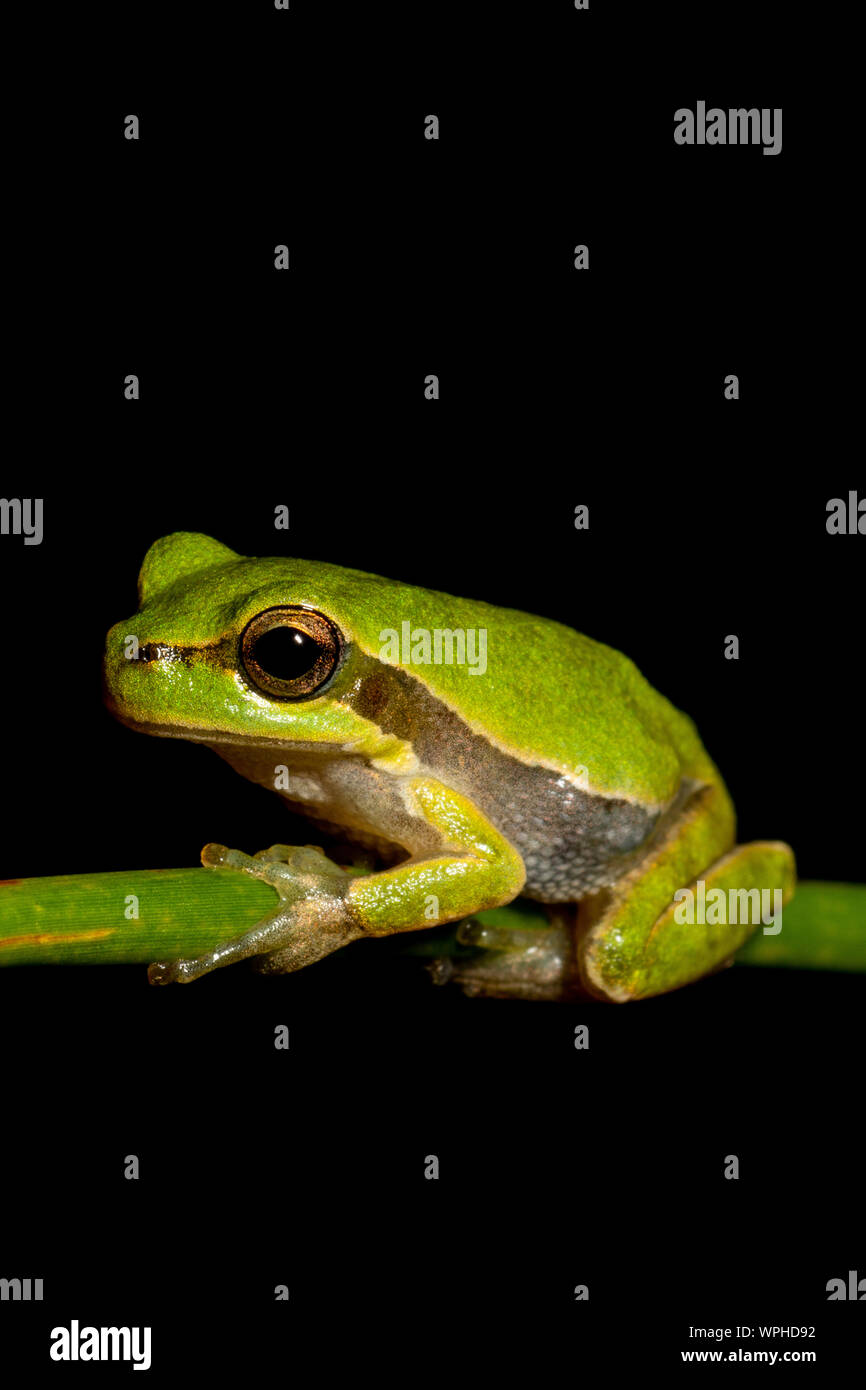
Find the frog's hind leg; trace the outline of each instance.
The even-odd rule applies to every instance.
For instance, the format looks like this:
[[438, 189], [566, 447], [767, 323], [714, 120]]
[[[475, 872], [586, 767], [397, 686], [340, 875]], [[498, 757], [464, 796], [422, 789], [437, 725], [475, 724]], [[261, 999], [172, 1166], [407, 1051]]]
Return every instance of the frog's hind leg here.
[[[793, 852], [786, 844], [772, 841], [733, 845], [733, 821], [726, 793], [719, 785], [699, 787], [652, 845], [643, 860], [612, 887], [582, 901], [578, 915], [578, 959], [583, 980], [591, 993], [617, 1002], [650, 997], [680, 987], [731, 962], [737, 950], [763, 920], [765, 930], [779, 931], [778, 909], [792, 897], [796, 875]], [[774, 924], [771, 928], [766, 917], [771, 903]]]
[[573, 927], [567, 909], [544, 925], [523, 928], [507, 925], [507, 909], [503, 909], [501, 922], [495, 922], [496, 912], [486, 913], [484, 921], [472, 918], [460, 924], [456, 937], [461, 946], [475, 948], [477, 955], [438, 957], [428, 968], [436, 984], [455, 983], [469, 996], [545, 1000], [566, 1000], [582, 993], [575, 952]]

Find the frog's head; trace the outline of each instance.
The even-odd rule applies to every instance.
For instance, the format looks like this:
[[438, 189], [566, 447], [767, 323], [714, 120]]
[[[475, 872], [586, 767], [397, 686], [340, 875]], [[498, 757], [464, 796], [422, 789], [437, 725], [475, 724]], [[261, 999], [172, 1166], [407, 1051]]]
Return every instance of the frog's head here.
[[311, 750], [333, 745], [378, 757], [394, 755], [396, 740], [382, 732], [370, 716], [369, 700], [360, 701], [365, 714], [353, 708], [353, 696], [369, 674], [370, 641], [389, 602], [389, 581], [318, 562], [283, 559], [247, 559], [206, 535], [179, 532], [156, 541], [146, 554], [139, 576], [139, 613], [108, 631], [104, 661], [105, 703], [122, 722], [155, 734], [217, 744], [300, 744]]

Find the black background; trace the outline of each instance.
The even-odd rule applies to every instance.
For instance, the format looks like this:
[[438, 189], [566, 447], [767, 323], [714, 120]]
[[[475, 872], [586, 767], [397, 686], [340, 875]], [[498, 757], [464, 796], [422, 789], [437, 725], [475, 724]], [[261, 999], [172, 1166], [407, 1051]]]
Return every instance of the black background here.
[[[693, 716], [737, 803], [741, 837], [791, 842], [802, 877], [862, 881], [862, 814], [852, 793], [861, 742], [857, 670], [863, 538], [826, 535], [826, 501], [860, 485], [840, 424], [852, 373], [830, 320], [843, 289], [847, 191], [791, 53], [808, 38], [789, 8], [617, 6], [435, 6], [413, 14], [294, 1], [287, 16], [262, 3], [179, 18], [158, 7], [75, 23], [58, 108], [34, 96], [20, 108], [34, 195], [19, 204], [15, 267], [29, 298], [7, 382], [24, 443], [5, 470], [3, 495], [45, 497], [44, 544], [2, 538], [7, 877], [194, 864], [210, 839], [251, 851], [289, 836], [282, 807], [199, 746], [147, 739], [115, 724], [100, 705], [99, 661], [106, 628], [134, 611], [136, 570], [151, 541], [175, 529], [205, 530], [242, 553], [309, 556], [552, 616], [629, 653], [653, 684]], [[188, 989], [151, 990], [142, 967], [12, 969], [0, 975], [0, 1041], [4, 1056], [3, 1271], [45, 1278], [44, 1304], [3, 1306], [4, 1354], [44, 1370], [54, 1324], [153, 1324], [155, 1378], [201, 1366], [257, 1366], [262, 1381], [297, 1370], [309, 1352], [323, 1371], [427, 1373], [527, 1354], [536, 1373], [554, 1360], [672, 1369], [694, 1326], [814, 1325], [820, 1370], [841, 1361], [863, 1319], [858, 1306], [826, 1302], [826, 1280], [866, 1266], [861, 1220], [863, 1151], [857, 1123], [863, 985], [856, 977], [735, 969], [672, 995], [624, 1008], [466, 1000], [378, 943], [362, 943], [296, 976], [268, 980], [236, 967]], [[676, 147], [672, 112], [697, 103], [784, 108], [784, 150]], [[122, 399], [126, 373], [141, 375], [142, 400]], [[278, 242], [291, 246], [291, 272], [272, 269]], [[590, 245], [590, 272], [573, 270], [573, 246]], [[291, 531], [273, 531], [273, 508], [291, 507]], [[273, 1028], [290, 1026], [290, 1052], [274, 1053]], [[140, 1155], [141, 1181], [122, 1179], [127, 1153]], [[142, 119], [139, 143], [122, 138], [128, 112]], [[740, 661], [722, 659], [726, 634], [740, 635]], [[578, 1022], [590, 1023], [590, 1051], [572, 1048]], [[727, 373], [740, 375], [741, 400], [723, 400]], [[429, 372], [441, 376], [441, 401], [423, 399]], [[722, 1178], [728, 1153], [740, 1155], [740, 1182]], [[441, 118], [439, 143], [422, 138], [429, 112]], [[590, 531], [574, 531], [574, 507], [589, 506]], [[429, 1153], [440, 1156], [440, 1181], [422, 1177]]]

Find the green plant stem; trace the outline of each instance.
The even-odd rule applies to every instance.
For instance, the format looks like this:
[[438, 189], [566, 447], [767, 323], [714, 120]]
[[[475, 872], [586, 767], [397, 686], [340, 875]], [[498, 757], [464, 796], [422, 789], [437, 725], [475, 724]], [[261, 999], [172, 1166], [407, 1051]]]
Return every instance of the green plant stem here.
[[[233, 871], [193, 868], [85, 874], [0, 882], [0, 965], [142, 963], [197, 955], [243, 933], [273, 910], [278, 900], [275, 891], [261, 881]], [[764, 935], [760, 927], [736, 957], [742, 964], [856, 971], [866, 970], [866, 885], [807, 882], [799, 884], [794, 900], [784, 910], [782, 931], [776, 936]], [[455, 942], [456, 925], [429, 933], [406, 934], [404, 950], [411, 955], [452, 954], [463, 949]], [[521, 901], [496, 913], [522, 927], [541, 919], [536, 905]]]
[[[0, 883], [0, 964], [85, 964], [130, 963], [195, 956], [245, 932], [273, 910], [279, 900], [275, 891], [265, 883], [232, 870], [193, 868], [86, 874], [16, 880]], [[136, 909], [138, 917], [126, 915]]]
[[778, 935], [765, 935], [761, 928], [746, 942], [737, 955], [737, 964], [760, 966], [857, 971], [866, 971], [866, 885], [811, 881], [798, 883], [793, 900], [783, 909], [783, 927]]

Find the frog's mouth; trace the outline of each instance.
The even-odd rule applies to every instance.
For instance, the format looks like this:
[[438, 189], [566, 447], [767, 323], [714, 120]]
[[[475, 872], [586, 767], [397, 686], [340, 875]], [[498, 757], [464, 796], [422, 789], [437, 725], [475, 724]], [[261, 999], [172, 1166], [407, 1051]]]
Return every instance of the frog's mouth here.
[[[127, 727], [154, 736], [210, 744], [231, 744], [272, 747], [286, 741], [282, 731], [266, 734], [227, 731], [196, 721], [201, 715], [195, 695], [190, 689], [181, 689], [185, 684], [184, 673], [211, 666], [222, 672], [220, 654], [225, 642], [206, 647], [184, 647], [153, 641], [140, 645], [134, 661], [128, 661], [113, 651], [108, 651], [102, 665], [102, 697], [104, 705], [114, 718]], [[177, 683], [178, 695], [160, 686], [160, 673]], [[149, 703], [161, 704], [153, 718], [147, 711]], [[148, 672], [139, 682], [135, 678], [135, 671], [142, 673], [142, 668]], [[177, 717], [172, 717], [175, 702], [177, 707]]]
[[263, 748], [271, 750], [290, 748], [293, 754], [304, 753], [326, 756], [344, 755], [347, 751], [342, 744], [299, 740], [287, 737], [285, 732], [276, 732], [272, 735], [233, 733], [203, 726], [170, 723], [142, 718], [121, 702], [107, 686], [103, 698], [106, 709], [124, 726], [153, 736], [200, 743], [214, 748], [235, 747], [242, 749]]

